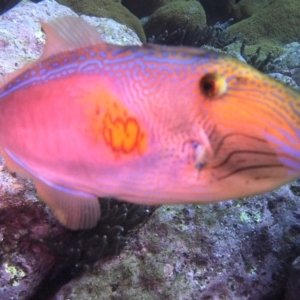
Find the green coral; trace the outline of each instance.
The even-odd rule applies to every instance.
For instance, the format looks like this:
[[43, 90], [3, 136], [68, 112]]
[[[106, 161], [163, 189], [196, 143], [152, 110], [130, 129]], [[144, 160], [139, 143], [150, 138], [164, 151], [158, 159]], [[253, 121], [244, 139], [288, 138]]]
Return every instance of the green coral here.
[[[263, 1], [257, 4], [256, 9], [253, 10], [253, 1], [246, 0], [242, 0], [238, 3], [239, 10], [235, 7], [236, 15], [243, 14], [244, 19], [231, 26], [229, 30], [233, 35], [241, 32], [244, 37], [246, 37], [250, 44], [260, 44], [265, 52], [271, 52], [276, 56], [282, 52], [281, 45], [284, 44], [299, 40], [300, 17], [299, 0], [281, 0]], [[250, 17], [246, 18], [245, 11], [249, 13]], [[244, 12], [241, 11], [243, 7]]]

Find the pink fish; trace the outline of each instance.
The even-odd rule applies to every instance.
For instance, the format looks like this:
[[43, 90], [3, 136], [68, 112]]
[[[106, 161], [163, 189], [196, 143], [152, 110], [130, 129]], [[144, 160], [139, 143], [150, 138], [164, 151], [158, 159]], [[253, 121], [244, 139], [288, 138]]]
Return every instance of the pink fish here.
[[16, 171], [32, 179], [42, 200], [49, 205], [60, 222], [71, 229], [88, 228], [95, 226], [101, 214], [97, 197], [113, 197], [140, 204], [155, 204], [209, 202], [247, 196], [271, 190], [300, 176], [299, 136], [300, 132], [300, 95], [290, 88], [264, 75], [247, 65], [226, 56], [193, 48], [156, 46], [152, 45], [120, 47], [104, 43], [96, 30], [80, 18], [66, 17], [42, 25], [47, 37], [47, 42], [43, 53], [39, 60], [4, 78], [0, 83], [0, 138], [1, 152], [11, 170]]

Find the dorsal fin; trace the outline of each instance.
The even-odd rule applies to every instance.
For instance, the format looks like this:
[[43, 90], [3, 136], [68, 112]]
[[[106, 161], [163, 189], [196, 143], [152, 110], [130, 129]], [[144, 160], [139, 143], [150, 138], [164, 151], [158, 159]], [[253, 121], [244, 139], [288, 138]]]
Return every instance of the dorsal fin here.
[[42, 55], [40, 59], [44, 59], [59, 52], [74, 50], [74, 49], [93, 45], [103, 43], [102, 37], [95, 27], [90, 25], [80, 17], [66, 16], [64, 17], [58, 18], [48, 23], [42, 23], [42, 28], [46, 35], [46, 44]]

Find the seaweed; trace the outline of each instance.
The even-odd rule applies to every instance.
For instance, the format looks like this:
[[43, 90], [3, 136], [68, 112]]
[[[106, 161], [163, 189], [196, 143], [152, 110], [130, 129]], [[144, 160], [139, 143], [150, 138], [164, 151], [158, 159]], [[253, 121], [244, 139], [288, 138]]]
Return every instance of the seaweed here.
[[268, 53], [265, 59], [259, 59], [261, 52], [261, 47], [258, 47], [254, 54], [252, 55], [247, 55], [245, 52], [245, 48], [247, 44], [247, 40], [243, 40], [240, 50], [241, 55], [245, 60], [248, 64], [254, 67], [260, 71], [264, 73], [267, 69], [268, 64], [273, 60], [273, 57], [271, 52]]
[[127, 243], [126, 235], [134, 228], [144, 223], [149, 214], [148, 207], [131, 204], [121, 202], [114, 199], [100, 199], [102, 216], [95, 228], [88, 230], [83, 230], [72, 232], [68, 242], [64, 241], [64, 236], [55, 241], [49, 241], [50, 250], [55, 254], [57, 261], [52, 277], [61, 271], [67, 269], [74, 276], [80, 275], [84, 271], [91, 270], [93, 263], [102, 257], [115, 255], [119, 254], [120, 249]]
[[[81, 275], [85, 272], [92, 271], [93, 263], [104, 257], [119, 255], [120, 251], [128, 242], [127, 235], [144, 224], [150, 215], [150, 211], [147, 206], [143, 206], [126, 203], [113, 199], [99, 199], [102, 216], [95, 228], [88, 230], [71, 231], [69, 230], [65, 232], [58, 237], [49, 238], [46, 242], [50, 251], [55, 257], [56, 261], [47, 278], [43, 281], [35, 295], [30, 299], [51, 299], [51, 295], [55, 293], [59, 287], [65, 284], [70, 280]], [[151, 208], [152, 212], [156, 208]]]
[[192, 46], [196, 47], [200, 47], [204, 45], [210, 46], [224, 50], [227, 46], [236, 41], [239, 35], [232, 36], [228, 31], [228, 27], [234, 19], [229, 19], [228, 21], [222, 24], [218, 22], [213, 26], [207, 26], [202, 29], [199, 25], [192, 29], [189, 28], [189, 22], [187, 21], [183, 27], [184, 28], [179, 28], [170, 32], [168, 29], [165, 30], [160, 34], [156, 36], [154, 35], [148, 38], [148, 42], [157, 44], [168, 45]]

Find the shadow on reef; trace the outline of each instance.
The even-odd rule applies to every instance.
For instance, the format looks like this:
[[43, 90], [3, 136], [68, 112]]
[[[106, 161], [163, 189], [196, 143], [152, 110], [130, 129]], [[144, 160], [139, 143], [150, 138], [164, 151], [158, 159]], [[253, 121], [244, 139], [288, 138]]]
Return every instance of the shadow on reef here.
[[[69, 231], [54, 239], [50, 238], [45, 242], [48, 246], [50, 250], [55, 256], [56, 261], [52, 269], [45, 280], [41, 284], [38, 290], [30, 300], [51, 299], [58, 290], [62, 286], [72, 279], [81, 275], [87, 271], [91, 271], [93, 263], [101, 258], [118, 255], [122, 247], [126, 245], [128, 240], [127, 235], [147, 220], [150, 214], [149, 207], [121, 202], [114, 199], [100, 199], [102, 216], [95, 228], [88, 230], [82, 230], [71, 232]], [[152, 208], [151, 213], [156, 209]]]

